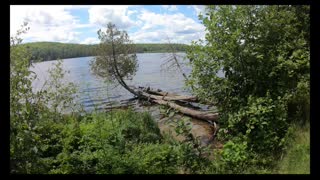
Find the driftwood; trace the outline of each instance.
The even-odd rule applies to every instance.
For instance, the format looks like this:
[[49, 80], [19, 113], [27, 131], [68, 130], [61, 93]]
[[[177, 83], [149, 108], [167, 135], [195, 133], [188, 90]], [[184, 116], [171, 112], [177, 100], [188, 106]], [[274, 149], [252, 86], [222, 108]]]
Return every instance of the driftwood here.
[[137, 88], [132, 86], [130, 87], [136, 91], [138, 91], [141, 95], [146, 97], [150, 99], [150, 98], [157, 99], [173, 101], [181, 101], [194, 102], [198, 102], [197, 98], [193, 96], [187, 96], [175, 94], [173, 93], [165, 92], [161, 90], [156, 90], [149, 88], [145, 88], [141, 87]]
[[177, 100], [184, 101], [191, 99], [189, 97], [181, 96], [163, 96], [153, 95], [145, 92], [141, 92], [142, 95], [149, 98], [161, 100], [174, 101], [179, 101]]
[[147, 88], [147, 91], [145, 91], [151, 94], [153, 94], [160, 95], [166, 97], [171, 97], [176, 99], [177, 100], [181, 100], [191, 102], [198, 102], [198, 98], [194, 96], [188, 96], [180, 95], [173, 93], [171, 93], [159, 90], [160, 89], [156, 90], [150, 88]]
[[[207, 121], [211, 123], [213, 122], [217, 122], [218, 117], [218, 113], [205, 112], [182, 106], [176, 103], [176, 102], [192, 100], [196, 101], [196, 98], [192, 96], [184, 96], [178, 95], [171, 93], [164, 92], [160, 90], [154, 90], [150, 88], [146, 88], [140, 87], [139, 88], [133, 87], [129, 87], [131, 88], [142, 97], [147, 100], [158, 104], [165, 105], [177, 110], [181, 113], [195, 118]], [[154, 95], [154, 94], [158, 94], [159, 95]], [[152, 92], [153, 94], [149, 93]]]
[[[200, 102], [199, 98], [198, 98], [195, 96], [191, 96], [179, 95], [175, 93], [172, 93], [160, 90], [161, 89], [153, 89], [148, 87], [148, 88], [139, 87], [139, 89], [148, 93], [157, 95], [166, 96], [174, 97], [178, 100], [181, 100], [189, 102], [194, 102], [198, 103]], [[207, 101], [202, 101], [202, 103], [209, 105], [213, 105], [214, 103]]]
[[154, 99], [152, 101], [162, 105], [165, 105], [175, 109], [182, 113], [186, 115], [188, 115], [195, 118], [207, 121], [216, 122], [217, 122], [219, 114], [217, 113], [202, 112], [202, 111], [195, 110], [178, 105], [177, 104], [172, 102], [166, 101], [159, 99]]

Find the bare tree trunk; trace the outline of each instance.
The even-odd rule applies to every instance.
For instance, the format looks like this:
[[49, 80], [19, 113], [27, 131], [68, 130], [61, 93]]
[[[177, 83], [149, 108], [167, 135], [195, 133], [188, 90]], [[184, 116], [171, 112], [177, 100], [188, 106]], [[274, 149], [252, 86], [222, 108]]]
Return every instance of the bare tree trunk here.
[[190, 100], [190, 97], [180, 96], [181, 97], [177, 96], [172, 96], [174, 97], [168, 96], [162, 96], [154, 95], [143, 92], [141, 92], [142, 95], [146, 97], [155, 99], [164, 100], [175, 101], [180, 100], [184, 101], [182, 100]]
[[[180, 95], [176, 94], [163, 91], [159, 90], [151, 89], [153, 88], [149, 88], [145, 90], [147, 91], [146, 92], [153, 94], [160, 95], [165, 97], [169, 97], [176, 98], [176, 100], [182, 100], [190, 102], [198, 102], [198, 98], [194, 96], [188, 96]], [[168, 98], [167, 100], [169, 100]]]
[[[182, 100], [190, 102], [194, 102], [199, 103], [199, 101], [200, 101], [198, 97], [194, 96], [184, 96], [173, 93], [168, 92], [160, 90], [161, 89], [156, 90], [148, 87], [148, 88], [141, 89], [144, 91], [148, 93], [164, 96], [168, 96], [177, 98], [177, 100]], [[205, 104], [209, 105], [213, 105], [214, 103], [207, 101], [201, 101]], [[132, 88], [136, 89], [135, 87]], [[182, 99], [179, 99], [180, 98]]]
[[165, 105], [175, 109], [182, 113], [198, 119], [201, 119], [207, 121], [217, 122], [219, 115], [218, 113], [214, 113], [204, 112], [199, 111], [184, 107], [176, 104], [172, 102], [166, 101], [159, 99], [154, 99], [152, 101], [162, 105]]
[[[133, 87], [131, 88], [136, 90], [135, 91], [143, 97], [149, 101], [159, 104], [168, 106], [179, 111], [180, 112], [186, 115], [188, 115], [195, 118], [203, 120], [208, 121], [211, 123], [213, 122], [217, 122], [217, 121], [219, 114], [217, 113], [206, 112], [200, 111], [185, 107], [182, 106], [170, 101], [174, 101], [193, 100], [194, 97], [182, 96], [177, 95], [171, 96], [163, 96], [150, 94], [144, 91], [148, 91], [146, 89]], [[150, 89], [149, 87], [148, 90]]]
[[[175, 65], [176, 65], [178, 69], [181, 73], [183, 76], [186, 82], [187, 81], [189, 80], [187, 76], [183, 71], [179, 62], [177, 58], [176, 51], [171, 42], [169, 37], [167, 37], [167, 41], [168, 39], [169, 46], [171, 50], [171, 56], [173, 57], [169, 58], [168, 62], [172, 61], [173, 60]], [[192, 91], [194, 91], [194, 87], [192, 84], [191, 87]]]
[[114, 41], [113, 30], [111, 30], [112, 42], [112, 48], [113, 61], [115, 62], [113, 62], [116, 75], [116, 78], [119, 84], [120, 84], [127, 90], [134, 95], [138, 97], [141, 97], [141, 95], [137, 93], [130, 88], [129, 87], [122, 78], [119, 72], [116, 61], [115, 52]]
[[170, 41], [169, 37], [168, 39], [169, 45], [172, 52], [172, 56], [174, 61], [178, 68], [181, 73], [186, 81], [188, 81], [188, 79], [185, 73], [183, 72], [181, 67], [178, 61], [176, 56], [176, 52]]

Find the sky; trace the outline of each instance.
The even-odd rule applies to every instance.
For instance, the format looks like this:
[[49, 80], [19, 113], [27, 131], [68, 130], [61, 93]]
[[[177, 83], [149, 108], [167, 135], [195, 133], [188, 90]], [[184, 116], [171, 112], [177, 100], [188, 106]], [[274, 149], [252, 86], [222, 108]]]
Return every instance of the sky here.
[[107, 5], [14, 5], [10, 5], [10, 35], [13, 36], [24, 22], [28, 22], [30, 29], [27, 33], [22, 35], [23, 42], [38, 42], [47, 41], [67, 43], [94, 44], [99, 43], [97, 32], [100, 29], [105, 30], [106, 24], [110, 22], [114, 23], [118, 29], [127, 31], [130, 38], [135, 43], [166, 43], [168, 38], [173, 43], [180, 43], [189, 44], [195, 40], [203, 39], [205, 34], [205, 28], [198, 18], [198, 14], [204, 11], [205, 7], [200, 5]]

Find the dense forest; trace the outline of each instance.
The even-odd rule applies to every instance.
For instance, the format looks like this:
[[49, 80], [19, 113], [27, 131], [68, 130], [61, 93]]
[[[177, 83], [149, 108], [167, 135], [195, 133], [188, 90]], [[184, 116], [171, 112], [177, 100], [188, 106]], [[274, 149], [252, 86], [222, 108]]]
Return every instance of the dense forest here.
[[[31, 59], [35, 61], [46, 61], [60, 59], [79, 57], [91, 56], [95, 56], [98, 45], [92, 45], [76, 44], [68, 43], [48, 42], [35, 42], [31, 43], [26, 43], [21, 45], [24, 46], [29, 50], [32, 55]], [[135, 44], [135, 48], [137, 53], [153, 53], [170, 52], [170, 48], [169, 44]], [[186, 51], [188, 45], [182, 44], [171, 44], [175, 49], [175, 51], [182, 52]]]
[[[214, 142], [219, 142], [220, 147], [202, 146], [198, 137], [193, 136], [189, 117], [183, 116], [168, 123], [176, 134], [181, 135], [182, 140], [175, 139], [171, 133], [161, 133], [156, 119], [148, 112], [137, 112], [132, 108], [118, 110], [85, 112], [74, 100], [77, 89], [75, 84], [63, 81], [65, 73], [60, 59], [49, 72], [44, 88], [37, 92], [33, 92], [32, 81], [37, 77], [30, 69], [30, 59], [41, 56], [46, 60], [84, 55], [95, 54], [94, 45], [80, 45], [55, 43], [56, 49], [48, 43], [34, 43], [21, 45], [21, 34], [28, 33], [28, 28], [24, 27], [10, 40], [10, 172], [17, 174], [245, 174], [310, 174], [310, 6], [290, 6], [286, 5], [272, 6], [251, 5], [247, 6], [225, 6], [207, 6], [206, 14], [198, 16], [206, 28], [205, 44], [202, 40], [195, 41], [187, 48], [186, 53], [192, 68], [191, 74], [186, 78], [185, 85], [192, 88], [192, 94], [198, 99], [215, 105], [219, 114], [218, 122], [219, 126]], [[129, 38], [125, 32], [113, 31], [114, 27], [110, 25], [106, 31], [100, 33], [99, 38], [103, 39], [99, 45], [98, 57], [92, 62], [91, 66], [96, 74], [107, 80], [117, 81], [120, 85], [125, 86], [124, 78], [129, 78], [134, 75], [137, 64], [136, 56], [128, 46]], [[144, 44], [136, 46], [143, 52], [166, 50], [166, 45], [153, 45]], [[170, 118], [177, 112], [165, 105], [158, 107], [161, 115]], [[32, 46], [36, 46], [42, 54], [31, 54]], [[217, 76], [217, 72], [222, 69], [226, 73], [224, 77]], [[138, 99], [145, 104], [153, 105], [148, 99]], [[71, 113], [64, 113], [64, 109], [69, 109]]]

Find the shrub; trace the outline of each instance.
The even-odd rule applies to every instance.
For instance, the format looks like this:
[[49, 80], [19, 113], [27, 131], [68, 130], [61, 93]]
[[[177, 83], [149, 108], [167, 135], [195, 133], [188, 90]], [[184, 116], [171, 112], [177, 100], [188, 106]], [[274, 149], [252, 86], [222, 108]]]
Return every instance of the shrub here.
[[237, 137], [241, 138], [243, 142], [246, 142], [248, 146], [248, 150], [265, 155], [271, 155], [271, 153], [280, 152], [284, 146], [285, 138], [289, 125], [286, 121], [286, 109], [281, 100], [274, 101], [268, 96], [263, 98], [258, 98], [249, 96], [247, 106], [242, 107], [238, 112], [229, 114], [227, 120], [226, 127], [220, 129], [220, 135], [228, 139], [232, 139], [233, 137]]

